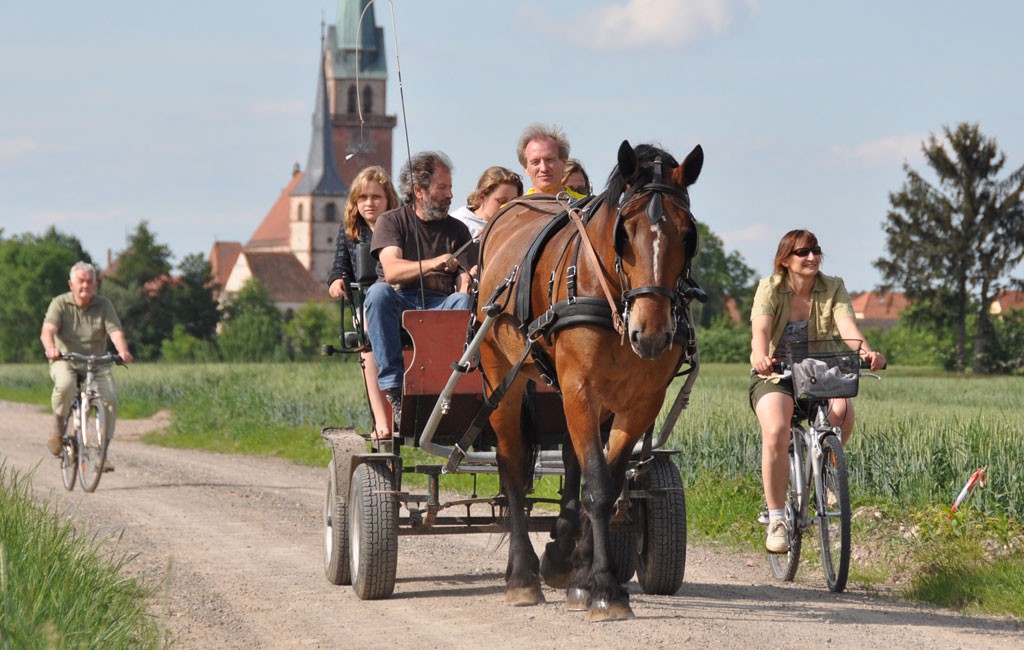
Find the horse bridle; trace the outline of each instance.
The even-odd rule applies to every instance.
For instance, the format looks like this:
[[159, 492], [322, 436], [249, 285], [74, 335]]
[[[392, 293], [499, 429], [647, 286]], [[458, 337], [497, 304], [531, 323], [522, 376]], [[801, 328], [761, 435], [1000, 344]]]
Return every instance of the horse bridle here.
[[692, 259], [692, 255], [687, 256], [683, 275], [674, 290], [658, 285], [651, 285], [628, 289], [629, 282], [622, 266], [622, 255], [623, 241], [626, 237], [623, 220], [623, 214], [627, 207], [647, 196], [651, 195], [646, 207], [645, 214], [652, 225], [657, 226], [666, 219], [664, 202], [666, 197], [673, 206], [685, 212], [692, 224], [688, 191], [663, 182], [662, 162], [660, 156], [654, 160], [652, 181], [637, 186], [623, 195], [618, 207], [613, 228], [615, 258], [614, 265], [622, 289], [621, 296], [627, 318], [632, 301], [643, 295], [659, 295], [669, 298], [674, 310], [678, 307], [682, 282], [689, 278]]

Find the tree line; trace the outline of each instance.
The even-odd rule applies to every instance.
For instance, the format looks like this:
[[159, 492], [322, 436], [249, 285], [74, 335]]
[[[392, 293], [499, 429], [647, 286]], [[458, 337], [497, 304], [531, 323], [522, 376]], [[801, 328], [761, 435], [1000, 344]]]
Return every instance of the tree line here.
[[[962, 123], [929, 137], [921, 146], [935, 181], [904, 163], [904, 186], [889, 195], [890, 207], [883, 223], [887, 252], [872, 263], [882, 273], [882, 291], [903, 290], [911, 304], [894, 328], [865, 332], [876, 348], [885, 350], [892, 364], [940, 365], [959, 372], [1018, 373], [1024, 368], [1024, 309], [995, 317], [988, 311], [993, 299], [1005, 289], [1023, 289], [1024, 283], [1011, 275], [1024, 257], [1024, 165], [1001, 177], [1007, 160], [994, 139], [984, 135], [977, 124]], [[114, 302], [138, 359], [183, 361], [246, 361], [307, 359], [317, 355], [321, 343], [336, 342], [340, 327], [337, 306], [313, 302], [293, 312], [281, 313], [256, 279], [218, 304], [210, 264], [201, 253], [187, 255], [175, 268], [170, 252], [142, 220], [108, 270], [103, 268], [101, 292]], [[28, 234], [6, 237], [0, 229], [0, 272], [7, 281], [0, 286], [0, 362], [41, 361], [37, 334], [49, 299], [67, 290], [67, 270], [78, 260], [92, 261], [77, 238], [51, 227], [41, 235]], [[727, 251], [721, 239], [700, 223], [701, 248], [691, 273], [711, 296], [707, 304], [693, 306], [704, 361], [747, 362], [749, 355], [749, 310], [757, 277], [739, 253]], [[730, 317], [730, 307], [740, 314], [739, 324]]]

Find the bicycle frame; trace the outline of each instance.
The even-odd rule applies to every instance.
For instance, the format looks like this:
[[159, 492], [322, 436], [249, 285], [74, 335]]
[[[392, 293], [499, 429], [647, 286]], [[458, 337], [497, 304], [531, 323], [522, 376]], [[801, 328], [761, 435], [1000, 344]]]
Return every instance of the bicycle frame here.
[[[120, 362], [120, 356], [113, 354], [97, 356], [74, 353], [61, 354], [61, 359], [70, 362], [81, 362], [85, 364], [85, 377], [78, 380], [77, 393], [68, 417], [73, 424], [75, 440], [73, 444], [77, 467], [77, 471], [83, 490], [90, 492], [94, 491], [104, 468], [108, 438], [106, 428], [106, 404], [99, 390], [96, 379], [96, 371], [102, 365]], [[95, 417], [95, 423], [90, 427], [89, 417]], [[65, 475], [65, 487], [69, 489], [67, 477]]]
[[[807, 414], [795, 412], [790, 429], [791, 438], [789, 459], [791, 476], [791, 484], [797, 490], [796, 501], [800, 507], [798, 513], [793, 513], [796, 524], [802, 529], [809, 528], [817, 523], [817, 516], [811, 517], [809, 510], [809, 495], [812, 478], [822, 476], [822, 464], [823, 452], [821, 443], [824, 437], [829, 434], [840, 436], [840, 427], [832, 427], [828, 419], [828, 400], [812, 401]], [[823, 490], [815, 489], [815, 512], [821, 512], [826, 506]]]

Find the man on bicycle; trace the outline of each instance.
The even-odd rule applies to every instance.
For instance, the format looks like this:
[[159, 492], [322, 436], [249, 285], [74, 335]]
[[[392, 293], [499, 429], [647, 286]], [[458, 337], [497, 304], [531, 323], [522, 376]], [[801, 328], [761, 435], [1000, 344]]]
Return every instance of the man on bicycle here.
[[[55, 457], [60, 455], [67, 417], [76, 394], [79, 377], [84, 377], [85, 368], [60, 359], [62, 354], [72, 352], [88, 355], [103, 355], [106, 351], [106, 342], [108, 335], [124, 364], [130, 363], [133, 359], [113, 304], [106, 298], [96, 294], [97, 282], [95, 266], [80, 260], [70, 269], [69, 280], [70, 291], [53, 298], [47, 310], [41, 330], [40, 338], [50, 365], [50, 375], [54, 382], [51, 403], [55, 418], [54, 427], [48, 438], [48, 449]], [[106, 421], [106, 435], [108, 440], [112, 439], [118, 403], [111, 368], [107, 365], [96, 369], [96, 383], [108, 410]], [[107, 470], [113, 470], [108, 460]]]

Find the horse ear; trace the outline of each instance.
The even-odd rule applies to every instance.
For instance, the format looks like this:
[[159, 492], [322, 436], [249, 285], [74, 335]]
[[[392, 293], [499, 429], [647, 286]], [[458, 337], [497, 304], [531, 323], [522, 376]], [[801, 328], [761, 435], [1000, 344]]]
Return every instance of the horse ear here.
[[673, 171], [673, 180], [685, 187], [693, 184], [697, 179], [701, 171], [703, 163], [703, 152], [702, 147], [698, 144], [688, 155], [681, 165]]
[[638, 171], [636, 154], [634, 150], [627, 140], [623, 140], [619, 147], [617, 156], [619, 173], [624, 180], [629, 181], [633, 179]]

